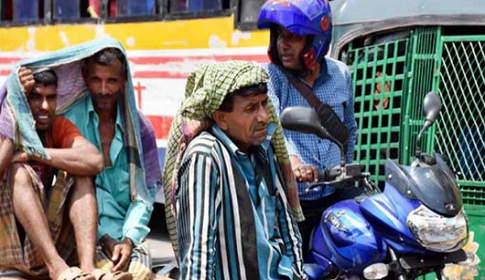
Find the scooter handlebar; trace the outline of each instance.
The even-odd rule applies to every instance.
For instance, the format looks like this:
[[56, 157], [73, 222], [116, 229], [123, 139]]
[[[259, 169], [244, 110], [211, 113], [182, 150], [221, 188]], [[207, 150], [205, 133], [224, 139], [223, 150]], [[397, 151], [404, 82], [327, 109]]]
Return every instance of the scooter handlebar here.
[[361, 180], [367, 176], [370, 176], [367, 174], [362, 172], [363, 166], [359, 164], [353, 163], [351, 164], [347, 164], [344, 166], [337, 166], [333, 168], [321, 170], [318, 175], [320, 181], [315, 183], [311, 183], [306, 190], [307, 193], [312, 189], [319, 187], [330, 186], [337, 188], [354, 188], [357, 181]]
[[339, 166], [329, 169], [320, 170], [318, 176], [319, 181], [321, 181], [326, 182], [335, 180], [338, 176], [342, 174], [342, 168]]

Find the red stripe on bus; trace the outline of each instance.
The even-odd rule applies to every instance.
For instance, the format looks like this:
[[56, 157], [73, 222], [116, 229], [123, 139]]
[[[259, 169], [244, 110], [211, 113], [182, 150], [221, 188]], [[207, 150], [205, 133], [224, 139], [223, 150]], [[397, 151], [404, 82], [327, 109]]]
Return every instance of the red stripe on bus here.
[[147, 117], [148, 119], [151, 123], [154, 129], [156, 138], [159, 139], [167, 139], [170, 130], [171, 124], [173, 120], [173, 116], [158, 116], [148, 115]]
[[14, 64], [18, 62], [22, 59], [24, 58], [18, 57], [0, 57], [0, 64]]
[[[165, 71], [137, 71], [131, 76], [134, 78], [140, 79], [144, 79], [146, 78], [148, 79], [163, 78], [186, 79], [188, 77], [188, 73], [171, 72]], [[9, 76], [11, 72], [11, 70], [4, 69], [0, 69], [0, 76]]]
[[180, 79], [184, 79], [188, 77], [189, 73], [172, 72], [164, 71], [137, 71], [132, 74], [133, 79], [134, 78], [162, 78], [169, 78]]
[[[132, 76], [133, 78], [138, 79], [149, 79], [164, 78], [185, 79], [188, 77], [188, 73], [169, 72], [165, 71], [136, 71]], [[0, 69], [0, 76], [9, 76], [11, 72], [11, 70], [2, 69], [1, 71]]]
[[0, 76], [6, 76], [10, 75], [11, 71], [12, 70], [0, 70]]
[[130, 57], [129, 60], [136, 64], [158, 64], [177, 63], [181, 63], [189, 61], [202, 61], [213, 60], [217, 61], [236, 60], [241, 60], [263, 62], [269, 62], [268, 56], [266, 54], [246, 55], [243, 54], [239, 55], [218, 55], [196, 56], [167, 56], [161, 57], [163, 56], [155, 57], [157, 56], [145, 57]]

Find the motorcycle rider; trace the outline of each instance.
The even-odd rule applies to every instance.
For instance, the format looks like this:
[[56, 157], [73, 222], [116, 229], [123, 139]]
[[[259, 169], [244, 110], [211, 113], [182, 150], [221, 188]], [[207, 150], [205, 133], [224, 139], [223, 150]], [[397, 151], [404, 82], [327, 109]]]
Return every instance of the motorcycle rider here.
[[[344, 63], [325, 56], [328, 51], [331, 39], [332, 25], [330, 5], [326, 0], [269, 0], [262, 6], [258, 22], [258, 29], [270, 28], [270, 41], [268, 52], [271, 62], [265, 67], [270, 77], [268, 85], [268, 93], [278, 114], [287, 107], [296, 106], [311, 106], [292, 83], [302, 83], [311, 89], [316, 97], [322, 102], [330, 105], [345, 125], [350, 135], [345, 158], [347, 163], [352, 162], [357, 129], [354, 114], [353, 90], [350, 72]], [[312, 229], [316, 227], [324, 210], [335, 202], [356, 196], [360, 191], [335, 189], [329, 186], [317, 188], [307, 192], [308, 183], [318, 181], [318, 171], [327, 168], [332, 168], [340, 163], [341, 151], [337, 145], [327, 140], [322, 140], [314, 135], [285, 130], [284, 132], [293, 171], [298, 183], [298, 189], [300, 201], [306, 220], [298, 224], [303, 240], [305, 253]]]

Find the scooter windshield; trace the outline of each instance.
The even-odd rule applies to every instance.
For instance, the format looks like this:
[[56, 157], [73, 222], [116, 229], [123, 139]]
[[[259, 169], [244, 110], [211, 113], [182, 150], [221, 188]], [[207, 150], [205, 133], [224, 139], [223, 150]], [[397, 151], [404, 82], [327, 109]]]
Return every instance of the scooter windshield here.
[[419, 166], [405, 166], [399, 165], [389, 160], [386, 163], [386, 170], [390, 183], [394, 186], [404, 195], [412, 199], [416, 199], [422, 202], [425, 206], [439, 214], [448, 217], [455, 216], [462, 208], [463, 203], [459, 188], [449, 169], [441, 158], [436, 157], [437, 161], [436, 165], [429, 165], [423, 164]]

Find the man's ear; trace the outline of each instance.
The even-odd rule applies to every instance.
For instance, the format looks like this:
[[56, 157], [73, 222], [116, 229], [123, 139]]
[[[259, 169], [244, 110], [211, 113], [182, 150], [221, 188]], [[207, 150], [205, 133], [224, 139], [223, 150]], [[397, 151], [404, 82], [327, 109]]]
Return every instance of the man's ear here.
[[217, 111], [213, 113], [213, 118], [215, 122], [219, 127], [225, 131], [229, 128], [228, 127], [226, 120], [226, 112], [221, 111]]

